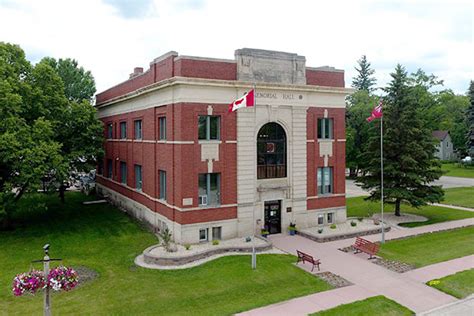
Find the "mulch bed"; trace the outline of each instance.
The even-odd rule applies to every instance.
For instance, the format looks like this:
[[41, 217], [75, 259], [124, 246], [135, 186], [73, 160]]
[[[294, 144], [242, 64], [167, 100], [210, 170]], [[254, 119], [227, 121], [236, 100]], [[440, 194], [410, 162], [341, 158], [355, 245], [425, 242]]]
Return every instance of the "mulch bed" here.
[[[374, 258], [376, 259], [371, 260], [371, 262], [387, 269], [398, 273], [402, 273], [415, 269], [415, 266], [414, 266], [410, 264], [398, 261], [393, 260], [389, 260], [379, 257]], [[349, 247], [339, 248], [339, 250], [348, 253], [352, 253], [356, 250], [351, 246], [347, 246]]]
[[83, 266], [72, 267], [78, 274], [79, 281], [78, 282], [78, 286], [91, 281], [97, 278], [99, 275], [97, 272], [87, 267]]
[[353, 285], [352, 283], [340, 276], [330, 272], [321, 272], [315, 274], [317, 277], [325, 281], [331, 285], [336, 288], [339, 288], [351, 285]]

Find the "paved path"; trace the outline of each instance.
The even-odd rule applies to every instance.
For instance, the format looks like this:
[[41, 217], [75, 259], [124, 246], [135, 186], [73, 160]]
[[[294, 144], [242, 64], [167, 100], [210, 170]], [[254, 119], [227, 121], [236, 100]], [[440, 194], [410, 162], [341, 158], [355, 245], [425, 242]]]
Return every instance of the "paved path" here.
[[[274, 235], [269, 237], [275, 246], [286, 252], [294, 254], [297, 249], [321, 259], [322, 265], [322, 271], [329, 271], [339, 275], [351, 282], [352, 286], [298, 298], [242, 313], [242, 315], [303, 315], [376, 295], [383, 295], [398, 302], [417, 313], [423, 312], [458, 301], [453, 297], [426, 285], [423, 280], [437, 278], [474, 267], [474, 256], [453, 260], [451, 268], [447, 268], [444, 262], [407, 273], [401, 274], [388, 270], [369, 261], [366, 254], [350, 254], [342, 252], [336, 249], [352, 244], [353, 239], [348, 239], [325, 243], [318, 243], [299, 236]], [[409, 230], [391, 231], [386, 234], [386, 240], [391, 239], [411, 236], [423, 233], [474, 225], [474, 219], [463, 220], [418, 227]], [[365, 236], [374, 241], [379, 239], [379, 235]]]
[[454, 209], [467, 211], [474, 212], [474, 209], [472, 208], [465, 207], [453, 205], [446, 204], [434, 203], [431, 205], [439, 206], [443, 207], [450, 208]]
[[[457, 177], [443, 176], [439, 179], [431, 184], [437, 185], [441, 185], [445, 189], [449, 188], [474, 186], [474, 178], [465, 178]], [[346, 180], [346, 197], [364, 196], [369, 194], [365, 191], [355, 184], [355, 180]]]
[[474, 316], [474, 295], [469, 296], [469, 297], [441, 307], [436, 309], [419, 314], [419, 316]]

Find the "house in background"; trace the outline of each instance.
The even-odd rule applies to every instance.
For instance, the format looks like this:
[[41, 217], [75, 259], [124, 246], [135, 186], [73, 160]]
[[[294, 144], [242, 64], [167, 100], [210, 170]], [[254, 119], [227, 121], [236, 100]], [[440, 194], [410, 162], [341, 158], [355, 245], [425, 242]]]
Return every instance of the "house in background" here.
[[436, 146], [437, 151], [435, 155], [441, 160], [451, 160], [455, 158], [452, 140], [449, 131], [445, 131], [437, 130], [432, 133], [433, 137], [437, 139], [438, 140], [438, 144]]

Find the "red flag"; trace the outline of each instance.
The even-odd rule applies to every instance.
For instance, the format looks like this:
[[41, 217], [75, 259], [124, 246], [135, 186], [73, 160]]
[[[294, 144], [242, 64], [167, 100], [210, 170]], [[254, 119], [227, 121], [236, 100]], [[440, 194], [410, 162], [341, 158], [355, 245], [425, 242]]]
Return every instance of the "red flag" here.
[[367, 118], [367, 121], [370, 122], [375, 119], [377, 118], [381, 118], [383, 116], [382, 109], [382, 98], [379, 103], [373, 110], [370, 117]]
[[250, 107], [255, 105], [254, 94], [254, 89], [252, 89], [243, 96], [235, 101], [229, 105], [229, 110], [228, 112], [230, 113], [240, 108], [246, 107]]

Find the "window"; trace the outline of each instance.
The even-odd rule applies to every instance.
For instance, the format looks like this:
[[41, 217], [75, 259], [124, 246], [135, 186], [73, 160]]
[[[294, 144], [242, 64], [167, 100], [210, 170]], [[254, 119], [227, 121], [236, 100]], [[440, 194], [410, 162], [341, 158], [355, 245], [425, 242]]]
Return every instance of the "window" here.
[[206, 174], [199, 174], [199, 187], [198, 191], [199, 195], [199, 200], [198, 198], [199, 205], [218, 205], [220, 202], [220, 174], [216, 173], [210, 173]]
[[125, 162], [120, 162], [120, 166], [121, 182], [123, 184], [127, 184], [127, 166]]
[[222, 238], [222, 227], [213, 227], [212, 230], [212, 239], [215, 240], [221, 240]]
[[98, 163], [98, 174], [102, 175], [103, 173], [104, 165], [104, 161], [101, 159]]
[[334, 221], [334, 213], [327, 213], [327, 222], [328, 224], [332, 224]]
[[135, 188], [140, 191], [142, 190], [142, 166], [140, 165], [135, 165]]
[[318, 194], [328, 194], [333, 193], [333, 168], [331, 167], [326, 167], [322, 168], [318, 168], [317, 175]]
[[108, 123], [107, 126], [107, 137], [108, 139], [112, 139], [113, 137], [113, 123]]
[[324, 223], [324, 216], [323, 214], [319, 214], [318, 217], [318, 225], [323, 225]]
[[257, 138], [257, 179], [280, 178], [286, 177], [286, 134], [283, 128], [278, 123], [266, 123], [259, 131]]
[[140, 120], [135, 120], [134, 123], [135, 133], [134, 138], [139, 140], [142, 139], [142, 121]]
[[107, 176], [108, 178], [112, 178], [113, 174], [113, 166], [112, 161], [111, 159], [107, 159]]
[[208, 230], [207, 228], [205, 229], [200, 229], [199, 232], [199, 240], [200, 242], [207, 241], [208, 241]]
[[319, 139], [333, 139], [333, 119], [325, 118], [322, 118], [318, 119], [318, 135], [317, 135]]
[[219, 140], [220, 138], [220, 117], [218, 116], [199, 116], [198, 121], [198, 139], [201, 140]]
[[166, 173], [165, 171], [159, 170], [159, 199], [166, 200]]
[[159, 140], [166, 140], [166, 117], [160, 117], [159, 120]]
[[127, 137], [127, 123], [125, 122], [120, 122], [120, 138], [122, 139], [126, 139]]

